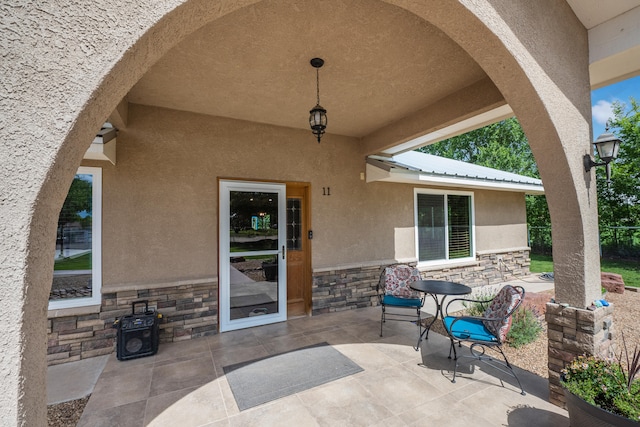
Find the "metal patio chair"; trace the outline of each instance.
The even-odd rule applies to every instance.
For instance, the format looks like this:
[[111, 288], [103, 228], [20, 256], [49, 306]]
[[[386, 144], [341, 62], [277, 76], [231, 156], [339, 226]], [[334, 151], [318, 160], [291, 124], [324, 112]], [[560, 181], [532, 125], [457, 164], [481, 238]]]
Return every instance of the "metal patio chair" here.
[[[418, 269], [404, 264], [396, 264], [385, 267], [382, 271], [377, 287], [377, 293], [382, 311], [381, 316], [380, 335], [382, 338], [383, 332], [383, 325], [387, 320], [415, 322], [419, 326], [421, 319], [421, 309], [424, 304], [425, 296], [420, 296], [420, 293], [411, 289], [409, 285], [413, 282], [421, 279], [420, 273]], [[408, 310], [416, 312], [408, 314]], [[394, 311], [387, 311], [390, 307]]]
[[[516, 380], [521, 390], [522, 395], [526, 394], [516, 374], [503, 351], [502, 346], [511, 327], [513, 314], [519, 307], [524, 299], [525, 291], [523, 287], [506, 285], [493, 298], [487, 301], [462, 298], [453, 299], [447, 304], [444, 325], [451, 341], [449, 356], [450, 359], [452, 350], [456, 362], [452, 382], [455, 383], [458, 366], [458, 359], [463, 358], [470, 358], [483, 361], [501, 372], [512, 375]], [[448, 311], [449, 307], [454, 301], [480, 304], [485, 310], [482, 317], [462, 316], [449, 316]], [[457, 356], [456, 342], [460, 348], [463, 342], [470, 344], [470, 356]], [[501, 355], [504, 362], [487, 354], [486, 349], [493, 350]]]

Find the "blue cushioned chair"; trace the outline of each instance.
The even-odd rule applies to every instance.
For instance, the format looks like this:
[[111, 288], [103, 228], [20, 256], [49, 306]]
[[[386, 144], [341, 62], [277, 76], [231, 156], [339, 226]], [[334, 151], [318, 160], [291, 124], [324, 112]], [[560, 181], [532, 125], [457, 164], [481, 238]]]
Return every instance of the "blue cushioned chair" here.
[[[414, 291], [410, 288], [410, 284], [417, 280], [421, 280], [420, 272], [417, 268], [402, 264], [395, 264], [386, 267], [382, 270], [377, 288], [379, 303], [382, 309], [380, 332], [381, 338], [383, 334], [383, 325], [386, 320], [403, 321], [413, 322], [420, 326], [421, 316], [421, 309], [425, 300], [425, 295], [421, 296], [419, 292]], [[411, 310], [411, 315], [406, 311]], [[388, 311], [389, 308], [394, 309]]]
[[[444, 325], [451, 341], [449, 359], [452, 351], [456, 362], [452, 382], [455, 382], [459, 359], [464, 357], [476, 359], [487, 363], [502, 372], [512, 375], [516, 380], [521, 390], [521, 394], [526, 395], [519, 380], [501, 347], [505, 340], [511, 326], [513, 313], [518, 309], [524, 298], [525, 290], [520, 286], [505, 285], [494, 298], [487, 301], [462, 298], [453, 299], [447, 304]], [[449, 307], [454, 301], [480, 304], [484, 309], [483, 317], [459, 316], [452, 316], [448, 314]], [[463, 342], [470, 345], [470, 356], [458, 356], [456, 350], [456, 342], [460, 348]], [[503, 362], [486, 354], [486, 349], [494, 350], [502, 356]]]

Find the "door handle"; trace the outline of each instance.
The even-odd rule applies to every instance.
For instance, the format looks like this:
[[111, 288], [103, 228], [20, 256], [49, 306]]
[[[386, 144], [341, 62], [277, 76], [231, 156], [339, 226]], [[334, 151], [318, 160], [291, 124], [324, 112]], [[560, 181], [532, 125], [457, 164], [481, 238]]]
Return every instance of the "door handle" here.
[[284, 261], [285, 257], [285, 247], [283, 244], [282, 249], [282, 258]]

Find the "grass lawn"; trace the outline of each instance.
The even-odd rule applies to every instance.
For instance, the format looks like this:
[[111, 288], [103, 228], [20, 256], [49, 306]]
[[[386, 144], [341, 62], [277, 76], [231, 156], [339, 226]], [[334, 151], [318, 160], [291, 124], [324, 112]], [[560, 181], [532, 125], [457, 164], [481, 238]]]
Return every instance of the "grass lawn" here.
[[92, 260], [91, 253], [88, 253], [81, 256], [74, 258], [65, 258], [60, 260], [56, 260], [54, 266], [54, 270], [91, 270], [91, 262]]
[[[622, 275], [624, 281], [626, 286], [640, 287], [640, 262], [632, 260], [623, 260], [601, 259], [601, 271], [616, 273]], [[551, 256], [532, 254], [530, 270], [532, 273], [553, 272], [553, 261]]]

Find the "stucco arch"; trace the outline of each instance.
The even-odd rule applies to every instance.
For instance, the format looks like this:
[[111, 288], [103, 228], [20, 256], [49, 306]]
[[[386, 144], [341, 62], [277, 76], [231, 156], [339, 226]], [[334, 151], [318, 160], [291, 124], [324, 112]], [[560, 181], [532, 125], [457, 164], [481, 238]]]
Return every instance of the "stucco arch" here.
[[[0, 172], [0, 231], [1, 287], [0, 320], [3, 326], [0, 371], [4, 379], [0, 395], [4, 422], [13, 425], [45, 425], [45, 325], [56, 218], [73, 175], [96, 129], [149, 67], [179, 41], [203, 25], [255, 1], [219, 1], [212, 5], [208, 0], [154, 2], [145, 0], [135, 2], [115, 1], [103, 6], [66, 1], [50, 5], [4, 6], [0, 32], [8, 53], [0, 66], [3, 77], [1, 110], [11, 112], [0, 118], [0, 156], [4, 166]], [[582, 170], [581, 159], [589, 143], [586, 31], [581, 27], [566, 4], [559, 6], [552, 0], [514, 7], [510, 1], [459, 2], [443, 1], [407, 5], [401, 1], [389, 1], [426, 19], [456, 41], [481, 65], [498, 86], [522, 122], [538, 160], [547, 191], [553, 220], [554, 242], [559, 299], [581, 306], [592, 297], [599, 262], [593, 236], [597, 229], [595, 210], [595, 190]]]
[[436, 26], [467, 51], [483, 69], [502, 93], [523, 126], [536, 159], [544, 184], [552, 221], [556, 294], [557, 300], [578, 307], [586, 307], [593, 300], [599, 298], [600, 280], [600, 265], [598, 251], [597, 198], [593, 175], [584, 172], [582, 157], [590, 151], [591, 138], [587, 32], [567, 4], [549, 1], [516, 5], [499, 1], [480, 2], [439, 2], [435, 4], [422, 4], [400, 5]]

